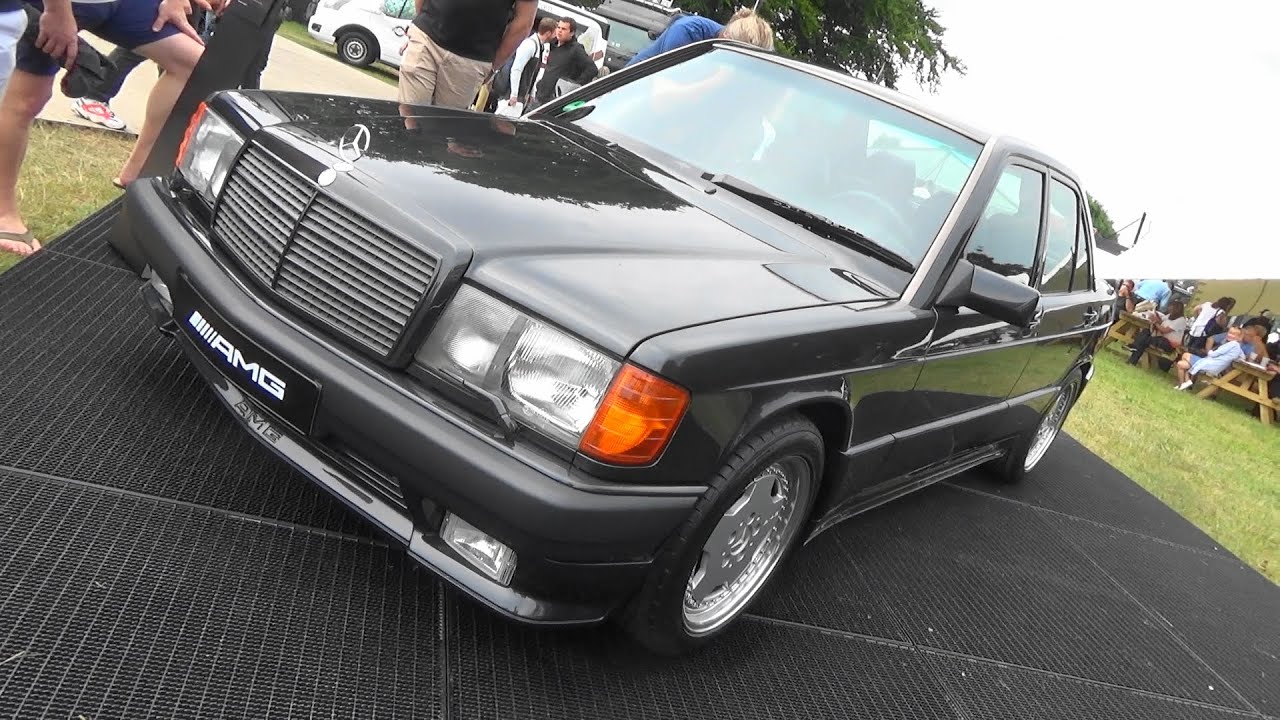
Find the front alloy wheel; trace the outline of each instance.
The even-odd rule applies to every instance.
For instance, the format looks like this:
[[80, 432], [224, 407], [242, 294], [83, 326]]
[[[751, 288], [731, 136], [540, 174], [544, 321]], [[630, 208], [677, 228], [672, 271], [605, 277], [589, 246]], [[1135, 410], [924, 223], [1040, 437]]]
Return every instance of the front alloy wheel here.
[[774, 463], [749, 482], [738, 499], [725, 511], [706, 542], [686, 586], [683, 616], [685, 629], [694, 637], [714, 633], [739, 614], [769, 578], [801, 525], [796, 516], [798, 498], [808, 497], [812, 480], [807, 463], [800, 456], [789, 456]]
[[824, 451], [821, 434], [811, 421], [799, 416], [786, 416], [740, 443], [714, 477], [691, 515], [655, 557], [647, 582], [630, 603], [623, 618], [634, 640], [657, 654], [675, 655], [691, 651], [727, 630], [760, 595], [791, 549], [798, 543], [812, 507], [823, 468]]

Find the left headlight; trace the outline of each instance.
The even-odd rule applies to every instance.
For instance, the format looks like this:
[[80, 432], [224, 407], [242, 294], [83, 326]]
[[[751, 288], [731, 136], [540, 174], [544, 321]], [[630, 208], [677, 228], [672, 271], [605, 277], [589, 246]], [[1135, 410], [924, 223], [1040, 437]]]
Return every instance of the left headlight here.
[[468, 284], [459, 290], [415, 359], [427, 367], [460, 379], [502, 399], [516, 419], [601, 461], [629, 465], [650, 463], [661, 453], [689, 403], [688, 391], [633, 365], [621, 363], [550, 325], [535, 319]]
[[180, 148], [177, 163], [177, 168], [189, 185], [211, 205], [221, 190], [231, 165], [245, 141], [226, 120], [211, 111], [202, 103], [192, 117]]
[[469, 285], [461, 288], [416, 358], [425, 365], [467, 381], [506, 400], [513, 416], [574, 447], [594, 416], [620, 363], [558, 330], [532, 318]]

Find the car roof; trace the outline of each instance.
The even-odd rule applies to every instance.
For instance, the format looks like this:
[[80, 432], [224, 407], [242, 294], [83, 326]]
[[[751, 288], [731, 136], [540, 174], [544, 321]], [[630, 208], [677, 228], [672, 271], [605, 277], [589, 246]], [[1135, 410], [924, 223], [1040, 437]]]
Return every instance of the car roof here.
[[762, 58], [845, 86], [872, 96], [956, 131], [982, 144], [997, 144], [1027, 156], [1073, 178], [1079, 177], [1072, 169], [1032, 143], [1013, 135], [997, 133], [962, 119], [944, 113], [912, 96], [851, 75], [765, 51], [751, 45], [731, 40], [716, 39], [705, 42]]
[[553, 7], [557, 10], [576, 17], [580, 16], [595, 22], [603, 28], [607, 27], [611, 24], [608, 19], [596, 13], [569, 2], [562, 0], [538, 0], [539, 9], [544, 5]]
[[612, 18], [618, 21], [645, 27], [654, 30], [665, 28], [669, 21], [679, 10], [640, 0], [603, 0], [594, 10], [599, 14]]

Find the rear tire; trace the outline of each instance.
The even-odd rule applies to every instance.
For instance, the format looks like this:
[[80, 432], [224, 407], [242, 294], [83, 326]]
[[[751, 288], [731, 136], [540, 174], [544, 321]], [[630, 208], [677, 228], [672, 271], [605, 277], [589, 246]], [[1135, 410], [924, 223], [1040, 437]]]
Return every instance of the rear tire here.
[[1042, 415], [1037, 426], [1019, 438], [1011, 451], [996, 468], [1000, 480], [1010, 484], [1020, 482], [1037, 467], [1055, 441], [1080, 394], [1083, 384], [1083, 375], [1079, 369], [1072, 371], [1059, 387], [1053, 401]]
[[645, 585], [632, 600], [623, 616], [626, 629], [636, 642], [656, 654], [672, 656], [693, 651], [723, 634], [754, 603], [800, 540], [822, 476], [824, 454], [822, 436], [812, 422], [800, 416], [787, 416], [741, 442], [710, 482], [709, 489], [696, 505], [692, 514], [659, 551]]
[[364, 31], [352, 30], [344, 33], [336, 39], [337, 54], [340, 60], [345, 63], [357, 67], [366, 67], [372, 64], [378, 59], [380, 50], [375, 39]]

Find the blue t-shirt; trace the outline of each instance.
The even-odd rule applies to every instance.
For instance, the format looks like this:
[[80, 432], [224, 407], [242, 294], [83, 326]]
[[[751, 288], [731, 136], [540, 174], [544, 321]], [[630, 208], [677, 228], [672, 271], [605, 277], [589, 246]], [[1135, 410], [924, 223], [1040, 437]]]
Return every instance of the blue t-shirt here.
[[1164, 310], [1171, 298], [1172, 293], [1166, 282], [1159, 279], [1144, 279], [1135, 286], [1134, 290], [1134, 294], [1143, 299], [1155, 302], [1160, 310]]
[[0, 0], [0, 13], [19, 11], [23, 9], [22, 0]]
[[723, 25], [707, 18], [691, 15], [687, 15], [676, 19], [654, 42], [637, 53], [627, 64], [628, 66], [669, 51], [696, 42], [716, 38], [724, 29]]

